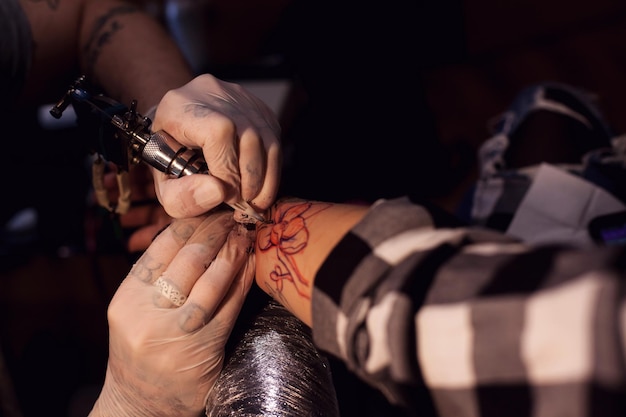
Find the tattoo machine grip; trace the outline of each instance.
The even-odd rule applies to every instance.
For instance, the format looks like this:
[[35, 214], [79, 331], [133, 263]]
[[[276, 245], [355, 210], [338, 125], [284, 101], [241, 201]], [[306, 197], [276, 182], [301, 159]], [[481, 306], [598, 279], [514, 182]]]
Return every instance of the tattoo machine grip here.
[[180, 144], [171, 136], [166, 132], [161, 130], [152, 134], [141, 150], [141, 159], [153, 167], [160, 171], [178, 178], [183, 176], [197, 173], [208, 174], [208, 167], [200, 152], [185, 147]]
[[[183, 176], [200, 173], [201, 174], [209, 174], [209, 169], [200, 151], [187, 148], [176, 141], [173, 137], [163, 130], [151, 134], [146, 141], [140, 140], [133, 143], [142, 143], [141, 148], [138, 150], [141, 160], [147, 163], [156, 169], [167, 174], [179, 178]], [[248, 202], [242, 200], [235, 203], [225, 203], [232, 208], [241, 211], [249, 218], [258, 221], [265, 222], [264, 217], [255, 211]]]

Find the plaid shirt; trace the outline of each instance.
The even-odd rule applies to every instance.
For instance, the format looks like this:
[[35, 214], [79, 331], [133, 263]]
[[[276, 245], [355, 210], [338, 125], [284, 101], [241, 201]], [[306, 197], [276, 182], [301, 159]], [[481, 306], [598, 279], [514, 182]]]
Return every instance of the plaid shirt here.
[[559, 246], [528, 247], [507, 236], [483, 229], [438, 227], [428, 209], [405, 198], [377, 202], [362, 221], [353, 228], [333, 250], [318, 273], [313, 294], [313, 338], [319, 348], [343, 360], [352, 371], [385, 394], [391, 403], [404, 405], [420, 416], [468, 417], [489, 416], [535, 416], [540, 417], [625, 416], [626, 291], [626, 247], [608, 247], [583, 250]]

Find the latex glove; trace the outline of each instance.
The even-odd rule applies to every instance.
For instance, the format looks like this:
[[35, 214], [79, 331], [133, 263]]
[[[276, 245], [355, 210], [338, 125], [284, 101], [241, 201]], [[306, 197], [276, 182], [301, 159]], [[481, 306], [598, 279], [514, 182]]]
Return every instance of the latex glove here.
[[258, 211], [264, 211], [272, 204], [276, 196], [280, 180], [282, 157], [280, 142], [280, 126], [275, 114], [264, 102], [237, 84], [222, 81], [208, 74], [197, 77], [182, 87], [167, 92], [157, 107], [152, 127], [152, 131], [165, 130], [181, 144], [190, 148], [201, 148], [211, 175], [194, 175], [173, 179], [162, 173], [154, 171], [157, 196], [168, 214], [175, 218], [199, 215], [215, 207], [222, 202], [238, 202], [242, 197]]
[[90, 416], [144, 417], [149, 416], [198, 416], [204, 408], [205, 400], [223, 365], [225, 345], [251, 285], [254, 273], [254, 255], [249, 252], [254, 243], [254, 231], [249, 231], [234, 221], [231, 211], [222, 211], [205, 217], [176, 220], [158, 236], [136, 263], [113, 297], [108, 310], [109, 332], [109, 356], [104, 386]]

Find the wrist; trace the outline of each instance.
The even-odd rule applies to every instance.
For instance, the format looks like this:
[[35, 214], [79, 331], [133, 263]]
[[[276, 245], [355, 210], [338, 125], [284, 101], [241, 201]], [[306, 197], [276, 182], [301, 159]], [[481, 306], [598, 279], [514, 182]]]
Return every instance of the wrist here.
[[367, 206], [289, 199], [277, 202], [267, 214], [272, 223], [259, 225], [257, 229], [257, 238], [255, 251], [256, 271], [255, 279], [260, 288], [282, 304], [295, 315], [310, 326], [312, 322], [311, 313], [311, 299], [316, 274], [330, 252], [345, 235], [367, 212]]

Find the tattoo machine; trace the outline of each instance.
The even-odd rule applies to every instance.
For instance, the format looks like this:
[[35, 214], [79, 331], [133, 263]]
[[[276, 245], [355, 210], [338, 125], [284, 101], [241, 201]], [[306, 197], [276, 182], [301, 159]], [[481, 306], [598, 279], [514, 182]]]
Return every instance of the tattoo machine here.
[[[92, 138], [90, 151], [98, 156], [94, 166], [103, 166], [103, 160], [114, 163], [122, 175], [127, 175], [129, 165], [144, 162], [162, 172], [177, 178], [197, 173], [209, 174], [209, 169], [200, 150], [184, 147], [165, 131], [151, 132], [150, 127], [152, 121], [136, 112], [137, 101], [133, 100], [129, 108], [100, 93], [94, 93], [85, 76], [79, 76], [59, 101], [49, 110], [52, 116], [59, 119], [66, 108], [71, 104], [76, 114], [79, 128], [87, 129], [88, 137]], [[126, 180], [118, 178], [120, 189], [120, 199], [115, 207], [107, 200], [103, 184], [94, 175], [94, 185], [99, 203], [111, 211], [123, 214], [130, 207], [130, 187]], [[242, 200], [235, 203], [225, 203], [233, 209], [241, 211], [250, 222], [266, 220], [252, 208], [248, 202]], [[104, 173], [102, 167], [98, 173]]]

